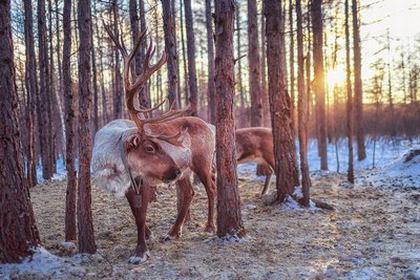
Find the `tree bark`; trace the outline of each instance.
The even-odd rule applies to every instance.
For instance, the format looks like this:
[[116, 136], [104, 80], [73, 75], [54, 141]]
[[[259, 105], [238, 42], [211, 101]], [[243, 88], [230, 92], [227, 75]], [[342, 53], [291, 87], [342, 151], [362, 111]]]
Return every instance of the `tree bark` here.
[[[58, 132], [60, 137], [61, 148], [65, 146], [65, 126], [63, 98], [64, 98], [63, 93], [63, 79], [62, 75], [61, 46], [61, 39], [59, 15], [59, 5], [58, 0], [54, 0], [55, 14], [56, 32], [55, 30], [56, 36], [56, 46], [55, 44], [57, 62], [59, 77], [58, 90], [56, 93], [57, 105], [59, 113], [59, 120], [60, 128]], [[64, 155], [64, 150], [62, 148], [59, 152]]]
[[[179, 37], [177, 35], [177, 29], [178, 31], [177, 22], [177, 16], [176, 7], [175, 9], [176, 2], [175, 0], [171, 0], [171, 11], [172, 17], [174, 21], [174, 31], [175, 45], [175, 49], [178, 51], [179, 42], [178, 41]], [[181, 89], [181, 85], [180, 66], [180, 62], [177, 54], [176, 53], [177, 59], [177, 66], [176, 70], [177, 78], [177, 103], [180, 109], [181, 106], [182, 108]]]
[[347, 178], [350, 183], [354, 183], [353, 157], [353, 115], [352, 92], [351, 77], [350, 54], [350, 43], [349, 20], [349, 0], [345, 0], [345, 34], [346, 56], [346, 80], [347, 100], [346, 113], [347, 119], [347, 124], [346, 122], [347, 127], [348, 147], [348, 169]]
[[224, 237], [232, 236], [237, 238], [241, 238], [245, 232], [242, 224], [238, 183], [236, 168], [235, 143], [235, 129], [233, 109], [234, 93], [234, 63], [233, 46], [234, 12], [235, 7], [233, 0], [220, 0], [215, 2], [216, 57], [215, 60], [216, 80], [215, 78], [217, 110], [216, 121], [216, 139], [217, 181], [217, 236]]
[[[91, 48], [92, 70], [93, 95], [93, 128], [92, 135], [93, 135], [98, 131], [99, 125], [99, 98], [98, 94], [99, 94], [97, 74], [96, 53], [96, 49], [95, 49], [93, 33], [92, 31], [91, 34], [91, 38], [90, 36], [91, 44], [92, 48]], [[93, 20], [90, 21], [91, 26], [91, 30], [93, 31]]]
[[50, 88], [47, 81], [49, 76], [48, 61], [47, 36], [45, 5], [45, 0], [39, 0], [37, 8], [38, 21], [39, 53], [40, 93], [38, 100], [39, 117], [38, 118], [38, 126], [44, 128], [39, 130], [40, 140], [40, 148], [43, 171], [43, 178], [47, 180], [51, 178], [53, 174], [53, 165], [51, 151], [52, 144], [51, 141], [52, 136], [51, 125], [51, 97]]
[[322, 5], [322, 0], [311, 0], [311, 13], [313, 37], [314, 82], [314, 89], [316, 96], [316, 116], [318, 128], [318, 142], [319, 153], [321, 160], [321, 170], [328, 170], [327, 147], [326, 115], [325, 112], [325, 93], [324, 68], [323, 45], [323, 32]]
[[90, 75], [91, 67], [91, 40], [91, 14], [90, 1], [86, 0], [78, 0], [78, 26], [80, 42], [79, 47], [79, 62], [78, 66], [79, 74], [79, 109], [80, 113], [79, 120], [79, 169], [78, 188], [77, 213], [79, 248], [80, 253], [96, 253], [96, 246], [94, 238], [94, 232], [92, 220], [91, 201], [90, 167], [91, 155], [91, 137], [89, 119], [89, 115], [91, 103], [91, 79]]
[[242, 127], [245, 123], [245, 125], [248, 126], [249, 118], [247, 113], [245, 116], [247, 117], [244, 117], [245, 108], [245, 94], [243, 85], [242, 74], [242, 63], [240, 57], [242, 57], [241, 46], [241, 31], [240, 12], [239, 5], [236, 11], [236, 41], [237, 45], [238, 71], [238, 83], [239, 87], [240, 105], [240, 111], [241, 119], [240, 124]]
[[191, 0], [180, 0], [184, 1], [185, 15], [186, 24], [187, 42], [188, 69], [188, 74], [189, 80], [188, 78], [189, 88], [189, 100], [191, 107], [191, 115], [197, 115], [197, 98], [198, 92], [196, 71], [195, 56], [195, 39], [193, 23], [193, 18], [191, 4]]
[[184, 96], [185, 104], [186, 106], [189, 102], [189, 97], [188, 78], [187, 62], [186, 55], [186, 51], [184, 33], [184, 16], [183, 9], [184, 11], [183, 4], [183, 0], [179, 1], [180, 18], [180, 22], [181, 42], [183, 67], [184, 83]]
[[281, 29], [283, 17], [282, 14], [282, 1], [274, 0], [265, 0], [264, 5], [264, 12], [266, 19], [267, 55], [268, 67], [268, 89], [269, 93], [273, 135], [275, 162], [275, 168], [277, 192], [277, 201], [281, 202], [285, 200], [288, 195], [292, 194], [298, 180], [296, 157], [292, 155], [295, 147], [293, 135], [290, 98], [287, 91], [286, 79], [282, 63], [285, 59], [284, 49], [281, 45], [281, 38], [284, 34]]
[[354, 115], [355, 127], [356, 138], [357, 144], [358, 160], [364, 160], [366, 157], [365, 141], [364, 137], [363, 104], [363, 94], [361, 72], [361, 50], [360, 29], [358, 13], [358, 0], [352, 0], [352, 7], [353, 29], [354, 56], [354, 69], [355, 107]]
[[[115, 58], [113, 70], [114, 80], [115, 84], [114, 85], [113, 103], [114, 111], [114, 119], [122, 118], [122, 106], [123, 94], [122, 79], [120, 69], [121, 69], [120, 64], [120, 56], [119, 51], [114, 45], [114, 58]], [[119, 21], [118, 4], [118, 0], [112, 0], [111, 5], [111, 9], [113, 20], [113, 31], [116, 38], [120, 38], [118, 23]]]
[[212, 12], [212, 0], [205, 0], [206, 25], [207, 31], [207, 46], [208, 68], [208, 78], [207, 82], [209, 87], [207, 88], [208, 92], [207, 97], [208, 95], [209, 119], [210, 123], [215, 124], [216, 113], [215, 94], [215, 83], [214, 79], [215, 75], [214, 56], [214, 39], [213, 35]]
[[18, 107], [18, 99], [15, 80], [14, 49], [12, 38], [11, 19], [11, 9], [10, 0], [6, 0], [0, 2], [0, 91], [0, 197], [0, 204], [2, 209], [0, 212], [0, 263], [9, 263], [20, 262], [26, 256], [32, 254], [31, 250], [40, 244], [40, 240], [38, 230], [36, 226], [27, 183], [25, 179], [23, 168], [23, 160], [21, 150], [21, 143], [16, 110]]
[[[142, 89], [139, 94], [139, 101], [140, 105], [144, 108], [149, 108], [150, 106], [150, 100], [149, 83], [147, 83]], [[140, 21], [140, 31], [143, 32], [146, 28], [145, 9], [144, 4], [144, 0], [139, 0], [139, 9], [140, 17], [139, 15]], [[146, 51], [145, 47], [140, 47], [140, 53], [139, 57], [142, 64], [145, 59]]]
[[75, 117], [71, 75], [71, 33], [71, 0], [64, 0], [63, 17], [63, 33], [64, 37], [63, 46], [62, 68], [63, 72], [63, 85], [65, 112], [66, 149], [66, 156], [67, 182], [66, 199], [65, 222], [65, 241], [76, 240], [76, 200], [77, 176], [75, 166], [75, 156], [74, 133], [74, 121]]
[[[269, 105], [269, 98], [267, 90], [267, 85], [266, 62], [266, 52], [265, 29], [265, 18], [263, 12], [261, 15], [261, 74], [261, 89], [263, 97], [263, 108], [264, 122], [264, 126], [269, 127], [271, 127], [271, 117]], [[264, 1], [262, 4], [262, 10], [264, 10]]]
[[[139, 36], [139, 18], [137, 10], [137, 0], [129, 0], [129, 8], [130, 26], [131, 32], [132, 46], [134, 47], [135, 42], [138, 40]], [[141, 71], [141, 63], [140, 52], [137, 52], [135, 56], [135, 61], [134, 68], [132, 72], [133, 75], [140, 75]]]
[[[310, 202], [310, 192], [311, 182], [309, 174], [309, 169], [307, 156], [308, 138], [308, 128], [307, 124], [309, 115], [308, 100], [307, 93], [305, 87], [305, 64], [304, 59], [303, 38], [302, 15], [301, 0], [296, 0], [296, 11], [297, 33], [297, 42], [298, 76], [297, 80], [298, 98], [298, 132], [299, 142], [300, 164], [303, 197], [302, 204], [306, 207], [308, 207]], [[293, 27], [292, 23], [291, 27]]]
[[[99, 55], [99, 61], [98, 66], [99, 70], [99, 74], [101, 93], [101, 104], [102, 110], [101, 121], [101, 125], [105, 125], [106, 122], [107, 124], [108, 118], [108, 111], [107, 98], [105, 90], [104, 79], [104, 73], [103, 59], [104, 53], [102, 49], [103, 43], [102, 37], [100, 35], [99, 31], [98, 20], [94, 21], [92, 20], [94, 28], [96, 35], [95, 37], [97, 42], [99, 45], [98, 51]], [[93, 0], [93, 14], [97, 14], [97, 2]]]
[[48, 35], [47, 35], [49, 46], [49, 53], [48, 58], [49, 64], [48, 81], [47, 83], [49, 88], [50, 98], [50, 107], [49, 112], [50, 112], [48, 125], [51, 131], [50, 142], [51, 143], [50, 150], [50, 155], [53, 168], [53, 173], [56, 173], [56, 165], [57, 141], [57, 132], [63, 130], [60, 127], [60, 115], [58, 107], [58, 103], [56, 86], [56, 82], [54, 78], [55, 73], [54, 68], [54, 56], [53, 41], [52, 18], [52, 5], [51, 0], [48, 0], [47, 4], [48, 6]]
[[175, 107], [179, 107], [177, 95], [178, 81], [177, 72], [178, 66], [176, 44], [175, 27], [175, 23], [173, 17], [171, 3], [172, 0], [161, 0], [162, 4], [163, 14], [164, 34], [165, 44], [165, 49], [167, 56], [167, 64], [168, 86], [168, 98], [171, 105], [174, 101]]
[[291, 100], [292, 120], [293, 126], [296, 127], [296, 113], [294, 108], [295, 106], [295, 67], [294, 56], [295, 56], [294, 52], [295, 48], [294, 43], [295, 43], [294, 36], [294, 31], [293, 10], [293, 0], [289, 0], [289, 27], [290, 37], [289, 54], [289, 58], [290, 76], [289, 74], [290, 82], [290, 90]]
[[258, 35], [258, 28], [257, 5], [256, 0], [248, 0], [248, 45], [248, 59], [249, 81], [249, 86], [251, 101], [251, 126], [263, 126], [263, 112], [262, 101], [260, 63], [260, 55]]
[[25, 80], [27, 95], [27, 103], [26, 128], [28, 133], [27, 174], [29, 187], [35, 186], [37, 183], [36, 168], [36, 163], [37, 159], [35, 134], [36, 128], [36, 101], [38, 94], [37, 73], [36, 68], [33, 26], [32, 1], [24, 1], [25, 21], [25, 53], [26, 57], [25, 72]]

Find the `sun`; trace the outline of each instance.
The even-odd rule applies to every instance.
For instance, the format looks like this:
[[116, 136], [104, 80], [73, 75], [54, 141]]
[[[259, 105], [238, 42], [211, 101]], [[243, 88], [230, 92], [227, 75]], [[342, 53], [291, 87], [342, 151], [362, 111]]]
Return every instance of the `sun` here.
[[330, 87], [332, 87], [335, 85], [339, 85], [344, 83], [345, 79], [345, 74], [344, 70], [339, 68], [334, 68], [336, 69], [330, 69], [327, 74], [327, 82]]

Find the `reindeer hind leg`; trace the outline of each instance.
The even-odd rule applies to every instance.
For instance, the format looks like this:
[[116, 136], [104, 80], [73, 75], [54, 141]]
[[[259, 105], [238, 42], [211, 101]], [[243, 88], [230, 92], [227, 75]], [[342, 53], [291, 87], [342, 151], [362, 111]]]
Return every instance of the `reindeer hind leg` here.
[[216, 230], [214, 222], [214, 213], [216, 193], [217, 189], [216, 190], [215, 176], [216, 176], [214, 168], [211, 168], [211, 173], [210, 171], [210, 167], [209, 170], [203, 169], [197, 170], [197, 172], [196, 173], [200, 180], [203, 184], [205, 188], [208, 198], [208, 219], [205, 227], [205, 231], [210, 233], [214, 233]]

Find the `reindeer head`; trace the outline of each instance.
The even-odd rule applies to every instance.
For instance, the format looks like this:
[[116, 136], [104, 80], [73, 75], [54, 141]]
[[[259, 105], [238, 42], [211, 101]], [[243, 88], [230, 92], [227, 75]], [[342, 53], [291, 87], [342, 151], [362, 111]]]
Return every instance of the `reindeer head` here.
[[182, 172], [188, 164], [187, 162], [180, 160], [170, 152], [177, 149], [178, 155], [180, 151], [186, 154], [189, 153], [189, 137], [186, 130], [183, 130], [175, 135], [165, 136], [167, 135], [156, 135], [145, 133], [141, 133], [137, 131], [130, 133], [123, 141], [127, 163], [135, 177], [140, 176], [151, 184], [155, 185], [162, 182], [169, 183], [179, 178]]
[[[152, 74], [158, 70], [166, 61], [166, 55], [164, 52], [155, 64], [151, 64], [150, 61], [155, 51], [155, 46], [151, 41], [148, 47], [143, 65], [142, 73], [136, 77], [132, 74], [130, 77], [130, 65], [141, 43], [145, 39], [146, 29], [141, 33], [132, 51], [128, 54], [122, 40], [116, 38], [109, 27], [104, 24], [106, 31], [114, 42], [117, 47], [121, 52], [124, 59], [124, 84], [126, 105], [131, 118], [135, 122], [137, 129], [124, 138], [123, 148], [125, 153], [127, 163], [134, 176], [140, 176], [145, 180], [152, 184], [156, 184], [160, 182], [168, 183], [177, 179], [181, 174], [183, 167], [172, 156], [168, 145], [181, 149], [190, 148], [185, 146], [185, 141], [186, 131], [181, 129], [172, 135], [166, 135], [162, 133], [156, 134], [152, 133], [149, 129], [145, 129], [145, 126], [152, 126], [159, 127], [159, 125], [183, 115], [189, 108], [178, 110], [174, 110], [174, 103], [172, 103], [168, 111], [156, 117], [149, 117], [153, 112], [164, 104], [164, 100], [154, 107], [149, 109], [141, 108], [136, 108], [134, 104], [134, 96], [141, 91]], [[134, 82], [130, 81], [134, 78]]]

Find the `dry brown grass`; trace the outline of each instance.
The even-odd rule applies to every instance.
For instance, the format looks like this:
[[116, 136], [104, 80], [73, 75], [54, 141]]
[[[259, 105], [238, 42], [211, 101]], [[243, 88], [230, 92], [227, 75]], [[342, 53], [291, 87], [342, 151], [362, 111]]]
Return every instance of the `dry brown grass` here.
[[[146, 263], [139, 265], [129, 265], [127, 261], [136, 243], [136, 229], [126, 199], [118, 200], [111, 195], [96, 188], [93, 189], [93, 209], [95, 232], [100, 257], [81, 263], [85, 270], [84, 279], [260, 279], [344, 278], [349, 279], [371, 278], [396, 279], [407, 277], [416, 265], [420, 265], [420, 222], [419, 189], [409, 188], [376, 188], [359, 185], [349, 189], [344, 182], [346, 176], [330, 175], [314, 180], [313, 196], [336, 205], [336, 211], [291, 210], [281, 206], [264, 206], [258, 194], [263, 184], [251, 175], [240, 180], [243, 220], [249, 236], [246, 241], [238, 243], [226, 243], [203, 232], [207, 203], [205, 193], [201, 186], [197, 187], [192, 209], [192, 220], [184, 229], [184, 236], [179, 240], [163, 244], [159, 240], [169, 229], [175, 218], [176, 205], [175, 190], [170, 188], [162, 188], [158, 201], [152, 204], [148, 214], [148, 220], [155, 237], [149, 244], [152, 256]], [[54, 254], [62, 254], [59, 245], [63, 240], [65, 191], [65, 182], [52, 182], [33, 188], [31, 194], [37, 220], [44, 246]], [[70, 273], [63, 278], [76, 278], [80, 276]]]

